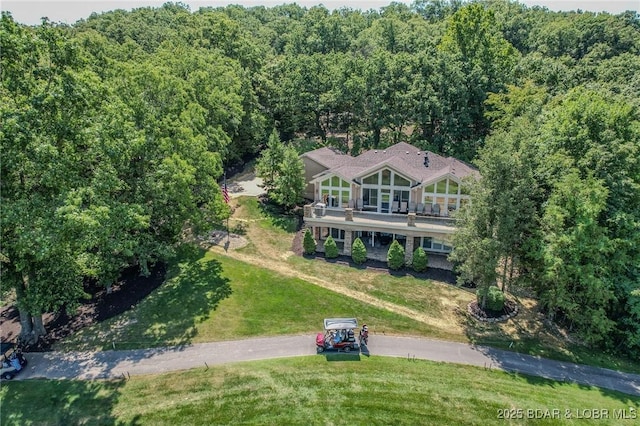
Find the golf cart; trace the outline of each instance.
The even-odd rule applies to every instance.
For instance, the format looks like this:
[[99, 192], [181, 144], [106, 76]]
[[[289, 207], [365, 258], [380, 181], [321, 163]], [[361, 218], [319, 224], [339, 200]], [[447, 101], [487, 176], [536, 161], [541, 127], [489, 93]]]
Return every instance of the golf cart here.
[[2, 358], [0, 365], [0, 377], [4, 380], [10, 380], [27, 365], [27, 361], [19, 347], [12, 343], [0, 342], [0, 349]]
[[354, 331], [358, 326], [356, 318], [328, 318], [324, 320], [324, 333], [317, 333], [316, 340], [317, 352], [320, 353], [326, 350], [332, 350], [348, 352], [360, 349], [354, 335]]

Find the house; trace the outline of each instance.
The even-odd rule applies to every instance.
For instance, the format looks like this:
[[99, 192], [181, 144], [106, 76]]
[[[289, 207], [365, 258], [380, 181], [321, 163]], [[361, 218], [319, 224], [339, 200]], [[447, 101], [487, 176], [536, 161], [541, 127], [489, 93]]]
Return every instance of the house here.
[[325, 147], [301, 155], [305, 168], [306, 187], [305, 197], [313, 202], [305, 206], [304, 219], [306, 226], [312, 229], [314, 237], [321, 244], [330, 234], [342, 249], [343, 254], [350, 256], [352, 241], [359, 236], [367, 247], [370, 257], [386, 260], [387, 245], [395, 239], [405, 247], [406, 259], [410, 263], [414, 249], [421, 245], [428, 252], [445, 254], [451, 251], [451, 239], [455, 226], [455, 212], [470, 200], [462, 184], [464, 178], [480, 175], [476, 169], [457, 159], [444, 157], [428, 151], [422, 150], [403, 142], [384, 149], [366, 151], [355, 158], [331, 148]]

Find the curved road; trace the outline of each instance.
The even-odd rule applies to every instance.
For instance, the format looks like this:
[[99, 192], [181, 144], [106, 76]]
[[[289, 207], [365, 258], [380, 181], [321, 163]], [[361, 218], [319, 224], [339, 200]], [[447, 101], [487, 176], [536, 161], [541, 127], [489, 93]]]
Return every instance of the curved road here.
[[[30, 364], [15, 379], [47, 378], [52, 379], [87, 379], [114, 378], [132, 375], [151, 374], [209, 366], [233, 362], [311, 355], [316, 353], [314, 335], [297, 335], [199, 344], [177, 347], [119, 351], [87, 352], [51, 352], [26, 354]], [[365, 354], [422, 359], [472, 365], [537, 376], [560, 381], [574, 382], [609, 389], [640, 396], [640, 375], [552, 360], [481, 346], [418, 338], [371, 335], [368, 348], [363, 348]]]

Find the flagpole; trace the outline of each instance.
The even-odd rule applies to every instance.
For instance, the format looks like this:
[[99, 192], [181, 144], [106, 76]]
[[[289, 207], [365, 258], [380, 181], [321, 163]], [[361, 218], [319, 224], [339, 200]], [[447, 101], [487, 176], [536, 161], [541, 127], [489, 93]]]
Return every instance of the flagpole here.
[[[229, 200], [227, 185], [226, 180], [226, 171], [225, 169], [224, 175], [223, 194], [225, 202], [226, 203], [228, 204]], [[227, 243], [230, 243], [230, 236], [229, 221], [229, 217], [228, 215], [226, 223], [227, 231]]]

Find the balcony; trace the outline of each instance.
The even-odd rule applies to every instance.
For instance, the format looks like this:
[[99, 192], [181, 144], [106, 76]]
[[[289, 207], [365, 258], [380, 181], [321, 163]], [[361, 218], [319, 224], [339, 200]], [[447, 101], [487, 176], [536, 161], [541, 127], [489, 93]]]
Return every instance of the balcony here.
[[327, 208], [322, 205], [314, 205], [310, 204], [305, 206], [304, 213], [304, 220], [309, 225], [344, 229], [370, 231], [378, 231], [413, 235], [450, 234], [454, 232], [456, 220], [451, 217], [417, 215], [416, 213], [401, 214], [401, 213], [384, 214], [362, 211], [350, 208], [343, 209]]

